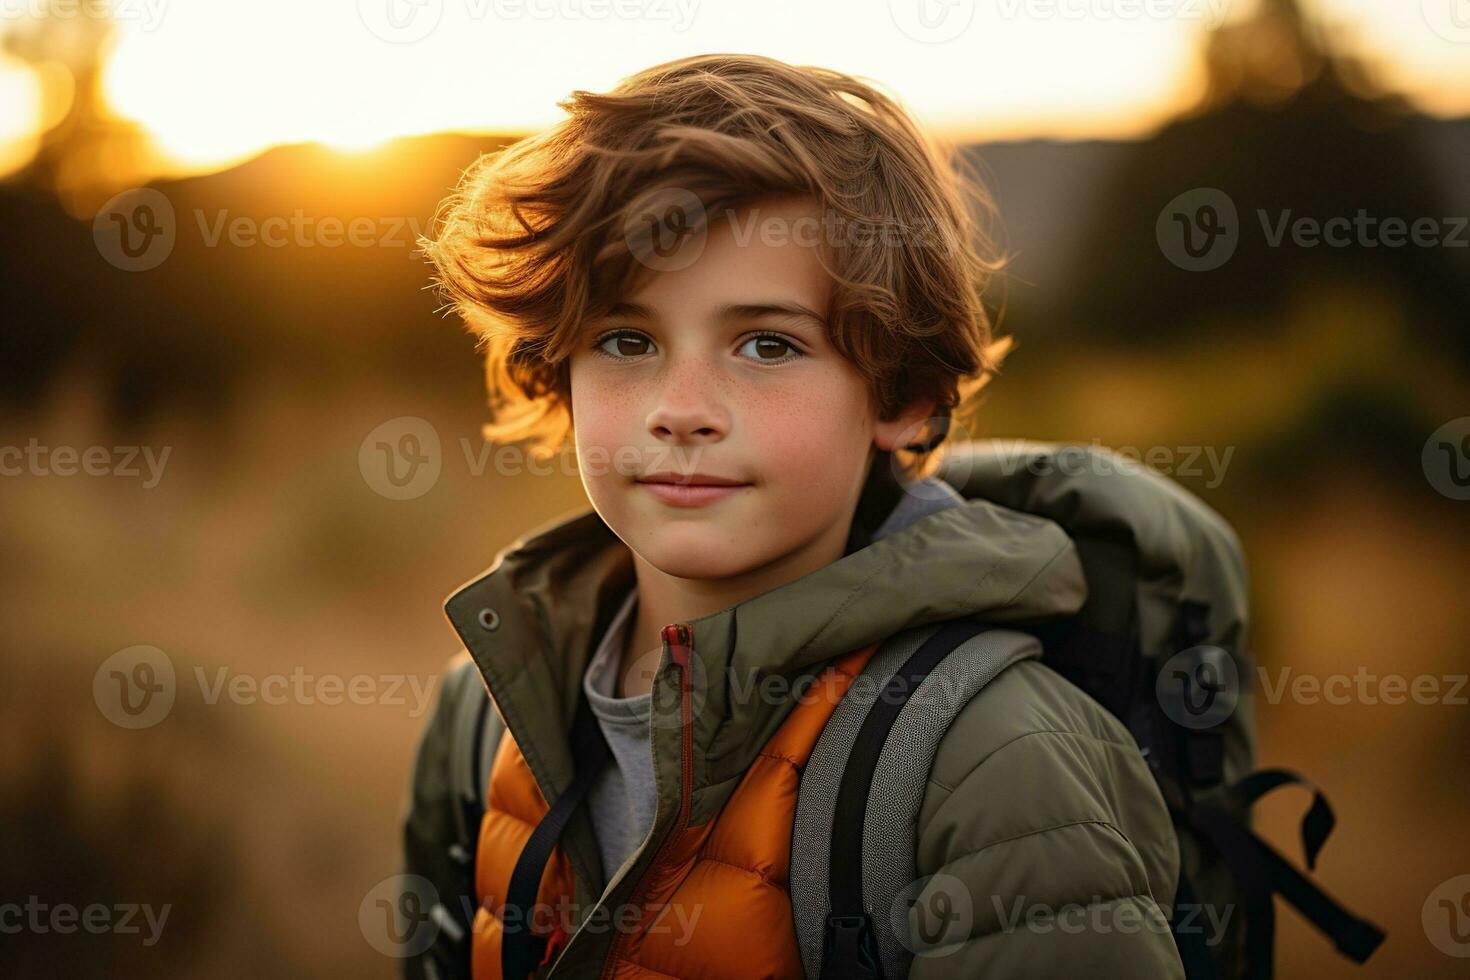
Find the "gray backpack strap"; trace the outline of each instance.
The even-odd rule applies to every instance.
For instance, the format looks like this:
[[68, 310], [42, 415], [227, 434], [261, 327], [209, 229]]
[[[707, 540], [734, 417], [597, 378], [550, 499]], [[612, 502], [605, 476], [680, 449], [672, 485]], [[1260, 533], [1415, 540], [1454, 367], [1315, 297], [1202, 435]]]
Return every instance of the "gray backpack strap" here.
[[[871, 918], [884, 977], [899, 978], [907, 976], [915, 942], [908, 934], [907, 903], [900, 902], [916, 879], [917, 818], [937, 747], [954, 717], [975, 694], [1012, 663], [1042, 655], [1041, 643], [1030, 634], [1004, 629], [986, 629], [961, 642], [928, 673], [904, 704], [885, 740], [871, 781], [874, 789], [864, 813], [862, 849], [863, 907]], [[789, 881], [795, 928], [805, 977], [811, 980], [821, 977], [828, 912], [832, 835], [840, 783], [859, 731], [886, 685], [944, 624], [930, 624], [901, 632], [882, 644], [835, 708], [809, 758], [800, 783], [792, 840]]]
[[453, 670], [445, 681], [447, 692], [452, 692], [452, 711], [447, 765], [455, 837], [448, 845], [448, 863], [453, 879], [439, 885], [439, 902], [428, 912], [439, 929], [425, 966], [425, 975], [440, 980], [470, 977], [470, 933], [479, 897], [475, 894], [474, 869], [481, 818], [484, 812], [491, 766], [505, 724], [493, 706], [474, 662], [468, 659]]
[[461, 804], [457, 811], [461, 841], [474, 842], [478, 835], [478, 817], [484, 810], [491, 766], [501, 735], [505, 730], [503, 720], [493, 706], [473, 661], [468, 661], [455, 670], [467, 676], [456, 677], [459, 699], [455, 714], [455, 733], [450, 752], [450, 763], [455, 797]]

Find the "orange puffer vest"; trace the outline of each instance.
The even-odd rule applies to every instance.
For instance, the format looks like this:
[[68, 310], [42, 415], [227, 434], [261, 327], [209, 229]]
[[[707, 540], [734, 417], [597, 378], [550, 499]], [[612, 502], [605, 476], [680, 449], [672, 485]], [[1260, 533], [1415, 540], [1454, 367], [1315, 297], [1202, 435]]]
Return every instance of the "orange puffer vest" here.
[[[801, 977], [802, 969], [793, 923], [788, 878], [792, 829], [802, 768], [837, 703], [878, 647], [874, 644], [835, 659], [815, 679], [767, 742], [719, 813], [703, 825], [675, 828], [640, 883], [634, 928], [626, 928], [603, 967], [603, 980], [663, 980], [695, 976], [712, 980], [760, 977]], [[530, 834], [549, 808], [514, 738], [506, 731], [497, 749], [476, 854], [476, 896], [479, 906], [473, 924], [473, 974], [476, 980], [500, 980], [504, 903], [512, 871]], [[569, 938], [574, 891], [573, 873], [562, 847], [556, 847], [542, 879], [530, 923], [533, 934], [549, 936], [545, 962], [553, 959]]]

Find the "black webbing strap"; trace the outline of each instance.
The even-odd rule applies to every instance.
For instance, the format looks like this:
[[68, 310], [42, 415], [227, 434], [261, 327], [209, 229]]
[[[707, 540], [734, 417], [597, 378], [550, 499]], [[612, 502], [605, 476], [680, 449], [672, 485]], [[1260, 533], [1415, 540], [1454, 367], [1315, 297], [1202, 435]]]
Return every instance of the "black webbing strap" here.
[[1293, 867], [1265, 842], [1255, 838], [1276, 891], [1329, 938], [1343, 955], [1360, 964], [1368, 960], [1385, 938], [1385, 933], [1372, 923], [1354, 916]]
[[[1137, 656], [1136, 631], [1137, 588], [1139, 575], [1137, 547], [1129, 540], [1117, 537], [1077, 535], [1073, 539], [1087, 584], [1087, 598], [1077, 615], [1027, 628], [1043, 641], [1043, 661], [1068, 677], [1098, 678], [1104, 688], [1114, 679], [1127, 674]], [[1086, 689], [1097, 684], [1078, 684]]]
[[[1220, 851], [1239, 884], [1246, 903], [1246, 955], [1250, 980], [1270, 980], [1273, 974], [1272, 950], [1274, 938], [1275, 914], [1271, 896], [1277, 892], [1314, 926], [1330, 938], [1341, 953], [1359, 964], [1367, 961], [1386, 936], [1380, 928], [1351, 914], [1281, 856], [1234, 815], [1216, 804], [1198, 803], [1186, 814], [1191, 823]], [[1279, 768], [1252, 773], [1230, 787], [1230, 794], [1245, 810], [1264, 795], [1284, 785], [1300, 785], [1313, 791], [1313, 806], [1302, 821], [1301, 832], [1307, 867], [1315, 867], [1316, 858], [1336, 822], [1329, 805], [1319, 790], [1297, 774]]]
[[968, 639], [989, 627], [985, 624], [969, 618], [948, 621], [931, 634], [887, 682], [861, 724], [840, 779], [833, 820], [829, 860], [829, 911], [826, 923], [821, 976], [824, 980], [882, 980], [883, 973], [871, 920], [863, 906], [863, 825], [871, 783], [883, 746], [901, 710], [924, 679], [947, 655]]
[[[1185, 972], [1186, 980], [1219, 980], [1219, 973], [1199, 923], [1204, 920], [1201, 908], [1195, 896], [1191, 883], [1181, 867], [1176, 887], [1173, 913], [1169, 923]], [[1186, 910], [1191, 912], [1185, 922], [1180, 922], [1180, 910]]]
[[511, 923], [502, 933], [502, 976], [507, 980], [524, 980], [530, 975], [537, 953], [532, 944], [539, 945], [544, 953], [545, 937], [531, 935], [531, 913], [546, 866], [570, 818], [610, 757], [610, 751], [584, 693], [580, 696], [571, 736], [575, 773], [572, 782], [551, 806], [545, 817], [538, 823], [521, 851], [508, 885], [503, 921]]
[[1061, 619], [1019, 626], [1039, 638], [1043, 647], [1042, 661], [1075, 684], [1131, 727], [1130, 708], [1136, 697], [1137, 676], [1141, 668], [1137, 626], [1138, 548], [1129, 537], [1114, 533], [1103, 535], [1077, 535], [1073, 539], [1087, 583], [1087, 598], [1077, 614]]
[[1255, 771], [1231, 785], [1229, 792], [1242, 813], [1247, 810], [1258, 800], [1281, 786], [1297, 785], [1312, 791], [1313, 803], [1301, 823], [1300, 830], [1306, 864], [1309, 869], [1315, 869], [1316, 860], [1321, 848], [1335, 826], [1335, 814], [1320, 789], [1295, 772], [1286, 769], [1274, 768]]
[[1253, 834], [1231, 814], [1211, 804], [1198, 803], [1188, 812], [1192, 825], [1217, 848], [1238, 885], [1245, 907], [1245, 956], [1250, 980], [1270, 980], [1274, 967], [1273, 959], [1275, 919], [1271, 882]]

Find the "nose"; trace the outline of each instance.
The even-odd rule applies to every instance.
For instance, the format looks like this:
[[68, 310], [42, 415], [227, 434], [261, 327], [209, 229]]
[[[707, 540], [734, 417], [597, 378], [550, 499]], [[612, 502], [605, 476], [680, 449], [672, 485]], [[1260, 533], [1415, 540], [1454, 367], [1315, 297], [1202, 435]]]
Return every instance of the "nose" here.
[[673, 444], [704, 444], [718, 442], [728, 434], [730, 423], [729, 412], [719, 391], [714, 368], [697, 358], [691, 356], [680, 359], [670, 359], [661, 377], [654, 404], [647, 417], [648, 432], [661, 442]]

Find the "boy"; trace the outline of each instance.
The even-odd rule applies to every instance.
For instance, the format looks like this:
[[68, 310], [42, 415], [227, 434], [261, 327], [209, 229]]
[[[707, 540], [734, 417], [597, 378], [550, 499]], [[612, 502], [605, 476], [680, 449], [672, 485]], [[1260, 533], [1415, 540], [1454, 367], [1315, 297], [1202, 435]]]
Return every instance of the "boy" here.
[[[1076, 550], [1056, 524], [962, 497], [930, 474], [951, 419], [995, 370], [1006, 346], [993, 341], [979, 289], [999, 266], [974, 228], [966, 186], [897, 105], [853, 77], [752, 56], [707, 55], [650, 68], [606, 94], [574, 93], [566, 122], [472, 167], [426, 249], [450, 298], [482, 340], [494, 418], [486, 437], [557, 450], [570, 430], [591, 509], [528, 534], [446, 605], [506, 728], [495, 756], [474, 864], [473, 972], [476, 977], [525, 977], [801, 977], [786, 876], [800, 770], [834, 698], [884, 640], [903, 630], [969, 615], [999, 622], [1075, 612], [1086, 594]], [[912, 978], [1183, 975], [1163, 914], [1173, 899], [1179, 856], [1166, 809], [1134, 741], [1105, 709], [1034, 661], [1017, 662], [966, 704], [939, 744], [919, 816], [918, 868], [966, 902], [970, 922], [912, 960]], [[442, 847], [444, 768], [454, 749], [437, 717], [420, 745], [408, 861]], [[1026, 911], [1079, 907], [1131, 915], [1081, 916], [1082, 928], [1032, 928], [1007, 914], [1019, 902]], [[536, 900], [529, 910], [511, 902], [518, 862]], [[523, 862], [539, 826], [547, 855]]]

